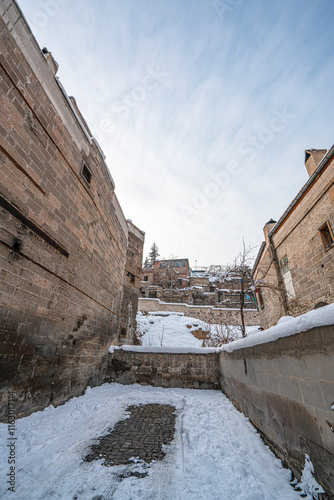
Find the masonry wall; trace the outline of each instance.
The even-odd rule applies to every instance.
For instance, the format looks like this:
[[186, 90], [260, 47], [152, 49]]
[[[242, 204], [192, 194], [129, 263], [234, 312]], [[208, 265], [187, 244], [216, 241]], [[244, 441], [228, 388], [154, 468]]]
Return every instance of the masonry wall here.
[[127, 221], [128, 229], [128, 242], [126, 256], [126, 261], [124, 270], [121, 314], [119, 332], [119, 343], [133, 344], [135, 342], [136, 322], [136, 317], [138, 306], [138, 302], [140, 283], [142, 264], [144, 237], [144, 233], [137, 228], [131, 221]]
[[198, 389], [220, 389], [219, 382], [219, 363], [217, 354], [198, 354], [158, 353], [150, 353], [115, 350], [115, 352], [109, 354], [108, 365], [106, 376], [106, 382], [115, 382], [123, 384], [131, 384], [138, 383], [144, 385], [150, 385], [160, 387], [174, 387]]
[[[180, 312], [187, 316], [199, 319], [206, 322], [215, 323], [221, 323], [227, 321], [234, 325], [241, 325], [240, 311], [236, 309], [221, 309], [210, 306], [194, 306], [181, 303], [166, 303], [157, 299], [152, 299], [140, 298], [138, 304], [138, 310], [143, 312], [158, 311]], [[259, 313], [254, 310], [244, 310], [245, 322], [246, 326], [256, 326], [260, 324], [260, 320]]]
[[[50, 53], [43, 54], [31, 34], [15, 3], [11, 0], [0, 4], [0, 182], [0, 258], [1, 264], [0, 281], [0, 379], [1, 403], [6, 397], [5, 391], [9, 388], [14, 391], [17, 401], [17, 416], [28, 414], [51, 403], [56, 404], [62, 403], [72, 395], [80, 395], [87, 385], [97, 385], [104, 380], [108, 347], [117, 336], [121, 302], [128, 228], [114, 191], [114, 184], [105, 164], [103, 154], [90, 135], [55, 78], [56, 66]], [[84, 164], [91, 174], [90, 183], [82, 176]]]
[[334, 355], [334, 325], [315, 329], [271, 342], [248, 348], [236, 350], [231, 353], [220, 352], [220, 377], [222, 390], [232, 401], [270, 441], [275, 450], [299, 477], [304, 464], [305, 452], [309, 455], [314, 466], [316, 479], [328, 490], [334, 492], [334, 478], [332, 473], [334, 469], [334, 412], [331, 408], [334, 403], [334, 382], [333, 377]]
[[[288, 310], [284, 312], [281, 301], [277, 300], [277, 295], [264, 288], [264, 310], [260, 309], [262, 325], [266, 328], [274, 325], [282, 314], [300, 315], [312, 309], [321, 302], [329, 304], [334, 302], [334, 245], [325, 250], [318, 230], [327, 220], [334, 231], [334, 160], [330, 164], [316, 181], [312, 187], [277, 231], [273, 234], [272, 239], [277, 255], [279, 265], [280, 260], [287, 256], [296, 298], [288, 300]], [[277, 278], [268, 243], [254, 275], [255, 279], [264, 278], [266, 282], [271, 282], [277, 284]]]

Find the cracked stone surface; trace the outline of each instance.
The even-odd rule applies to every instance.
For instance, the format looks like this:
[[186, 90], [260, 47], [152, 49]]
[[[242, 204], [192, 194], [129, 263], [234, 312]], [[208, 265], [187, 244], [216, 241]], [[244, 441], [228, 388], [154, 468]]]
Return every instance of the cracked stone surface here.
[[91, 451], [84, 459], [89, 462], [95, 459], [104, 459], [103, 465], [109, 466], [127, 464], [133, 463], [137, 460], [141, 460], [146, 463], [150, 463], [154, 460], [161, 460], [165, 455], [163, 450], [163, 446], [168, 444], [173, 440], [175, 429], [175, 407], [170, 405], [162, 404], [147, 404], [138, 406], [129, 406], [126, 411], [130, 412], [130, 417], [121, 421], [116, 424], [113, 430], [103, 437], [99, 438], [99, 443], [91, 446]]

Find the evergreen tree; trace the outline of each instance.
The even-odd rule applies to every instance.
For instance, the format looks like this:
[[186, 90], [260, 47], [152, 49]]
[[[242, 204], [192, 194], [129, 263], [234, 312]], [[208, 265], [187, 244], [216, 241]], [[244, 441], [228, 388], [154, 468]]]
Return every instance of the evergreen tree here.
[[151, 250], [148, 257], [149, 264], [151, 267], [153, 266], [155, 261], [158, 260], [159, 255], [160, 256], [158, 248], [155, 242], [154, 242], [151, 248]]
[[150, 267], [150, 263], [148, 257], [146, 257], [144, 263], [143, 267], [146, 268]]

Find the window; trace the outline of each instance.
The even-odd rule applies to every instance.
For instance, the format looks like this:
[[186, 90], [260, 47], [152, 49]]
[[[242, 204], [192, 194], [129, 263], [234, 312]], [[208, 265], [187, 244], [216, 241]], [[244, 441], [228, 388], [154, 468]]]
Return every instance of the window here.
[[157, 298], [157, 291], [149, 291], [149, 298]]
[[126, 338], [126, 328], [121, 327], [120, 330], [120, 337], [124, 338], [125, 336]]
[[148, 281], [148, 276], [144, 276], [144, 281]]
[[88, 184], [89, 186], [91, 182], [92, 175], [86, 164], [84, 164], [83, 167], [82, 171], [82, 175]]
[[324, 249], [327, 250], [333, 246], [333, 240], [334, 242], [333, 234], [328, 221], [326, 223], [322, 225], [319, 229], [319, 231]]

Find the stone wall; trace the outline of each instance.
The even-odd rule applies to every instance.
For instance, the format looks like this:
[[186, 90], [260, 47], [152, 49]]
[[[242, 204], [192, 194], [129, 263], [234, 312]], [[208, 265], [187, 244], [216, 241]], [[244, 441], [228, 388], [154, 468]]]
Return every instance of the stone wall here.
[[119, 329], [119, 343], [133, 344], [135, 340], [136, 324], [136, 317], [138, 305], [141, 271], [143, 253], [144, 237], [144, 233], [134, 226], [131, 221], [127, 221], [128, 227], [128, 241], [125, 266], [124, 270], [121, 315]]
[[275, 450], [298, 476], [303, 468], [305, 453], [309, 455], [315, 469], [315, 476], [325, 489], [334, 492], [334, 478], [332, 473], [334, 469], [334, 412], [332, 408], [334, 403], [334, 382], [333, 377], [334, 355], [334, 326], [326, 326], [252, 347], [236, 350], [231, 353], [220, 352], [220, 377], [222, 390], [232, 401], [270, 441]]
[[217, 353], [203, 354], [186, 353], [188, 354], [170, 353], [136, 352], [117, 350], [113, 353], [109, 353], [108, 365], [105, 382], [115, 382], [123, 384], [132, 384], [136, 383], [144, 385], [149, 385], [161, 387], [174, 387], [198, 389], [220, 389], [219, 380], [219, 362]]
[[[327, 221], [333, 232], [334, 228], [334, 160], [330, 159], [329, 164], [287, 216], [280, 226], [275, 230], [271, 237], [272, 242], [276, 255], [276, 265], [283, 281], [284, 278], [280, 263], [287, 256], [295, 296], [287, 297], [287, 310], [284, 310], [284, 305], [279, 295], [266, 288], [262, 288], [263, 309], [260, 308], [262, 326], [266, 328], [273, 326], [282, 315], [290, 314], [297, 316], [315, 308], [320, 303], [330, 304], [334, 302], [334, 244], [325, 250], [319, 230]], [[270, 247], [268, 237], [266, 237], [266, 245], [254, 274], [254, 279], [258, 280], [262, 278], [267, 282], [278, 286], [277, 272]]]
[[[211, 306], [195, 306], [182, 303], [166, 303], [157, 299], [152, 299], [140, 298], [138, 304], [138, 310], [143, 312], [158, 311], [180, 312], [187, 316], [199, 319], [206, 322], [213, 323], [221, 323], [226, 321], [230, 324], [235, 325], [241, 325], [240, 311], [236, 309], [225, 309], [215, 308]], [[245, 309], [244, 312], [246, 326], [255, 326], [260, 325], [260, 320], [259, 313], [254, 310], [249, 310]]]
[[49, 52], [40, 49], [14, 1], [0, 2], [0, 218], [0, 282], [0, 399], [6, 398], [5, 391], [10, 388], [17, 397], [17, 416], [25, 415], [50, 404], [62, 403], [71, 396], [81, 394], [87, 386], [100, 384], [104, 379], [108, 347], [117, 338], [123, 285], [123, 274], [127, 247], [128, 227], [114, 192], [114, 184], [105, 162], [103, 154], [77, 110], [74, 100], [69, 99], [56, 77], [57, 66]]

